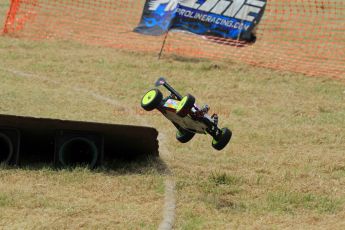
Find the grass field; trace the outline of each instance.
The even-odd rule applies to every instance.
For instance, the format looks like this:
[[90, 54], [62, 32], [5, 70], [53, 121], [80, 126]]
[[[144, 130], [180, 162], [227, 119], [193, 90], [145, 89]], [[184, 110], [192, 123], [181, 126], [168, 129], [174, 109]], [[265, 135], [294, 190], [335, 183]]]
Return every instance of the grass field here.
[[[172, 178], [176, 183], [175, 229], [345, 229], [345, 82], [322, 78], [313, 78], [287, 72], [281, 72], [238, 64], [176, 57], [169, 57], [159, 60], [154, 55], [123, 52], [108, 48], [88, 46], [68, 41], [37, 42], [0, 36], [0, 113], [152, 126], [160, 132], [161, 162], [135, 163], [128, 165], [121, 165], [113, 169], [99, 169], [92, 171], [83, 168], [55, 171], [49, 166], [34, 166], [19, 169], [2, 166], [0, 172], [0, 228], [11, 229], [157, 229], [163, 217], [165, 184], [166, 178]], [[212, 110], [219, 113], [221, 126], [232, 128], [233, 136], [231, 143], [224, 151], [218, 152], [212, 149], [210, 136], [197, 136], [190, 143], [182, 145], [175, 140], [175, 129], [169, 122], [157, 113], [143, 112], [140, 108], [140, 99], [158, 77], [164, 75], [181, 93], [192, 93], [199, 104], [208, 103]]]

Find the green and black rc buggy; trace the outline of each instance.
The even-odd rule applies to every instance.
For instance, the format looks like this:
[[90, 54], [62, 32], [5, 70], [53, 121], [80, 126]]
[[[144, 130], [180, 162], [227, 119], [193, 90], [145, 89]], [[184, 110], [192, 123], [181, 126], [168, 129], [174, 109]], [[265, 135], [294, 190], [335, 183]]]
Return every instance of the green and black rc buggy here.
[[[223, 149], [230, 141], [232, 134], [232, 132], [227, 128], [218, 129], [218, 117], [216, 113], [211, 116], [207, 114], [209, 110], [209, 106], [205, 105], [200, 108], [195, 104], [195, 98], [189, 94], [183, 97], [174, 89], [170, 86], [164, 78], [159, 78], [155, 84], [156, 88], [150, 90], [142, 97], [141, 104], [142, 108], [148, 111], [156, 109], [160, 111], [164, 116], [172, 122], [177, 129], [176, 136], [177, 140], [183, 143], [190, 141], [196, 133], [209, 134], [213, 137], [212, 146], [217, 150]], [[170, 95], [164, 98], [162, 92], [156, 87], [163, 86], [170, 92]]]

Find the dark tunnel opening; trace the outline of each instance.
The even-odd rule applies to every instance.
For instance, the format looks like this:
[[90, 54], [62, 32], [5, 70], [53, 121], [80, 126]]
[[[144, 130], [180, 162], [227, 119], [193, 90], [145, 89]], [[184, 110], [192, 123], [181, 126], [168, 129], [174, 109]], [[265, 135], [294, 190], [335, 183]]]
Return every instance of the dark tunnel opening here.
[[59, 149], [58, 154], [60, 164], [65, 167], [74, 167], [79, 165], [84, 166], [86, 165], [91, 168], [94, 168], [97, 162], [99, 155], [99, 151], [96, 146], [94, 142], [86, 138], [82, 137], [77, 137], [70, 139], [63, 143]]
[[13, 144], [10, 138], [6, 135], [2, 133], [0, 133], [0, 163], [8, 163], [11, 158], [13, 154]]

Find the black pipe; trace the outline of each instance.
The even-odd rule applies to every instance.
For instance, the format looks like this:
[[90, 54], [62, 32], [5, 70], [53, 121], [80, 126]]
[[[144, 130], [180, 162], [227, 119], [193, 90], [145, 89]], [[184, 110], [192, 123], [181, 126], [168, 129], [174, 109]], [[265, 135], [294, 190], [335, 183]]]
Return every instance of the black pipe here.
[[76, 137], [68, 140], [62, 144], [58, 152], [59, 161], [62, 166], [67, 167], [81, 165], [87, 165], [91, 168], [94, 168], [98, 160], [99, 152], [94, 142], [89, 139], [82, 137]]
[[3, 163], [8, 164], [13, 154], [13, 148], [14, 150], [13, 144], [11, 140], [8, 136], [3, 133], [0, 132], [0, 163]]

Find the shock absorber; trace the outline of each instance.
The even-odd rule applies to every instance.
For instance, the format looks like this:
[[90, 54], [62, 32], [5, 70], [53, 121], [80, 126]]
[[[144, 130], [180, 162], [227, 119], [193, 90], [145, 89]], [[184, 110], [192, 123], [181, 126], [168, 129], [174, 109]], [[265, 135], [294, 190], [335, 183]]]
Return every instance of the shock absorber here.
[[211, 117], [213, 120], [215, 125], [217, 126], [218, 124], [218, 115], [214, 113]]
[[202, 106], [201, 110], [203, 113], [204, 114], [205, 114], [209, 111], [210, 107], [206, 104]]

